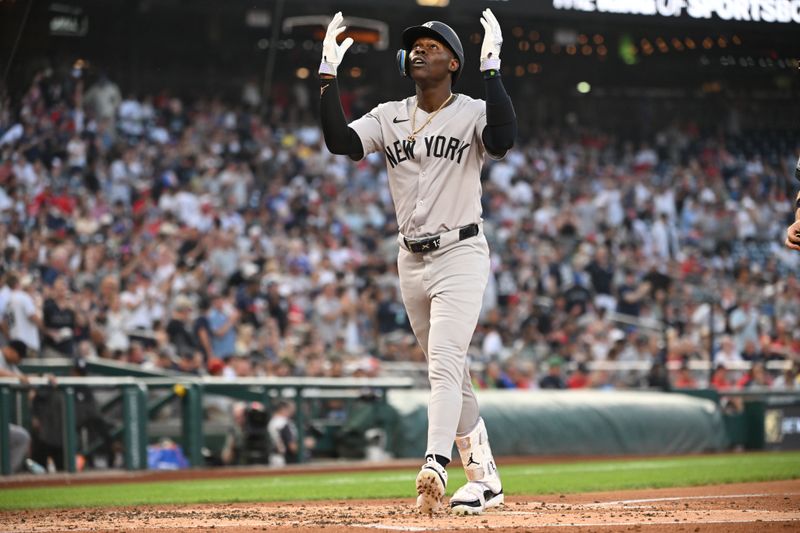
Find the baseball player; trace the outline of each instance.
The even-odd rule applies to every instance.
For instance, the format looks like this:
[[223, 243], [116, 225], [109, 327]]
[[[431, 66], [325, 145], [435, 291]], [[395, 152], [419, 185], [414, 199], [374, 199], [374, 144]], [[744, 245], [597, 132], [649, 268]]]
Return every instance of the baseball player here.
[[[798, 192], [795, 202], [795, 220], [787, 229], [787, 236], [785, 242], [785, 244], [788, 248], [800, 251], [800, 192]], [[800, 160], [799, 158], [795, 170], [795, 176], [797, 180], [800, 180]]]
[[466, 353], [476, 326], [490, 268], [489, 249], [482, 229], [480, 172], [486, 154], [499, 159], [512, 147], [516, 134], [516, 116], [500, 78], [501, 29], [493, 13], [486, 8], [480, 21], [485, 31], [479, 67], [485, 81], [486, 101], [451, 92], [465, 65], [461, 42], [450, 26], [435, 20], [405, 30], [402, 35], [403, 48], [397, 54], [399, 73], [415, 81], [415, 94], [403, 100], [383, 103], [348, 125], [341, 107], [336, 70], [353, 39], [347, 38], [337, 45], [337, 38], [345, 29], [341, 12], [335, 14], [326, 31], [320, 68], [321, 122], [328, 150], [359, 160], [369, 153], [381, 151], [386, 159], [390, 188], [399, 227], [398, 271], [402, 298], [414, 332], [427, 357], [431, 392], [428, 410], [428, 436], [426, 460], [416, 479], [417, 506], [422, 513], [432, 513], [442, 507], [447, 483], [446, 468], [455, 442], [469, 481], [455, 492], [450, 501], [451, 512], [474, 515], [504, 503], [503, 491], [472, 387]]

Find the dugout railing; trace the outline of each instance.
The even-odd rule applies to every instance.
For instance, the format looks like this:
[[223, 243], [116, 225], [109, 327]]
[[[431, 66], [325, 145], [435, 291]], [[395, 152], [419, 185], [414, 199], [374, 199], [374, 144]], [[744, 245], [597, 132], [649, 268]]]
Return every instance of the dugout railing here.
[[[148, 420], [163, 407], [178, 398], [181, 405], [180, 411], [182, 442], [185, 455], [192, 466], [203, 466], [202, 449], [204, 445], [203, 418], [203, 397], [207, 394], [219, 395], [248, 402], [260, 402], [268, 412], [271, 404], [278, 398], [296, 401], [295, 420], [298, 431], [298, 457], [304, 457], [306, 417], [305, 402], [322, 397], [329, 399], [351, 399], [356, 395], [366, 395], [385, 404], [389, 390], [410, 388], [414, 385], [410, 378], [244, 378], [233, 381], [222, 378], [177, 376], [161, 377], [58, 377], [54, 379], [43, 377], [29, 377], [26, 384], [15, 378], [0, 378], [0, 471], [4, 476], [11, 473], [9, 446], [9, 422], [31, 428], [31, 417], [28, 394], [31, 390], [54, 387], [62, 400], [64, 468], [69, 472], [77, 471], [76, 455], [79, 450], [76, 429], [75, 394], [78, 387], [89, 387], [94, 390], [111, 390], [117, 392], [105, 406], [121, 403], [122, 421], [112, 430], [112, 436], [122, 438], [125, 468], [131, 470], [147, 469]], [[44, 364], [54, 375], [66, 370], [62, 362], [50, 361]], [[166, 391], [159, 395], [148, 394], [155, 391]], [[32, 371], [34, 365], [28, 365], [26, 370]]]

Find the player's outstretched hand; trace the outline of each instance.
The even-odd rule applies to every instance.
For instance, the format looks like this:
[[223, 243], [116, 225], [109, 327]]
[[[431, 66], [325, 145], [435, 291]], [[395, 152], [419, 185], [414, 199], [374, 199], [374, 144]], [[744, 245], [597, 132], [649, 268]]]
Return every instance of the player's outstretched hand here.
[[480, 57], [481, 63], [480, 69], [482, 72], [491, 69], [498, 70], [500, 66], [500, 54], [501, 46], [503, 41], [501, 29], [499, 23], [491, 10], [487, 8], [483, 12], [480, 22], [485, 31], [484, 39], [482, 44]]
[[787, 228], [787, 237], [785, 241], [785, 245], [789, 248], [800, 252], [800, 220], [797, 220]]
[[346, 26], [341, 26], [343, 20], [343, 16], [341, 12], [337, 12], [329, 24], [323, 42], [323, 54], [320, 66], [319, 73], [335, 76], [338, 67], [345, 53], [353, 43], [353, 39], [349, 37], [345, 39], [341, 44], [337, 44], [337, 37], [346, 30]]

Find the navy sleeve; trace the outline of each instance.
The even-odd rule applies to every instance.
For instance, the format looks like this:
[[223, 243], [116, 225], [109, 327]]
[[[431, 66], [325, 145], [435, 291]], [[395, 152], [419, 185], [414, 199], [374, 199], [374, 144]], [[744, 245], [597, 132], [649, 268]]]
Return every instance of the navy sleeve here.
[[484, 72], [486, 91], [486, 119], [487, 123], [482, 133], [483, 144], [490, 155], [501, 157], [513, 146], [517, 132], [517, 122], [512, 102], [502, 83], [499, 72], [492, 70]]
[[360, 159], [364, 156], [361, 140], [356, 132], [347, 125], [339, 94], [337, 78], [320, 78], [320, 112], [322, 129], [327, 148], [332, 154], [347, 155], [356, 160]]

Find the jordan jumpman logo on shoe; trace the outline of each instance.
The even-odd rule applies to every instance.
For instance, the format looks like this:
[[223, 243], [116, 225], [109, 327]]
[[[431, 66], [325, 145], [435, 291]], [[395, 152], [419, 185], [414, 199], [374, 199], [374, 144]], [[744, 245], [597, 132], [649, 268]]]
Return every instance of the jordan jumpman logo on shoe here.
[[473, 465], [480, 466], [480, 463], [476, 462], [473, 457], [473, 455], [471, 452], [466, 467]]

